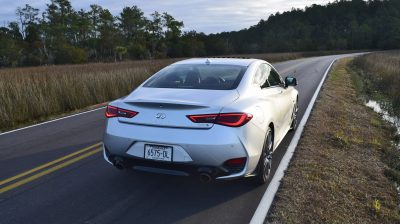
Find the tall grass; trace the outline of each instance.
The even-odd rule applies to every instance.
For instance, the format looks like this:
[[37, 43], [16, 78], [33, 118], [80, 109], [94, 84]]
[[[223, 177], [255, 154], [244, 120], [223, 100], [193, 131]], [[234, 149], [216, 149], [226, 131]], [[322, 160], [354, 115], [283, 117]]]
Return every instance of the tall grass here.
[[172, 62], [172, 60], [159, 60], [155, 61], [138, 61], [109, 64], [102, 63], [96, 64], [36, 67], [12, 69], [4, 69], [0, 70], [0, 129], [6, 129], [24, 123], [40, 119], [49, 116], [79, 109], [92, 105], [112, 100], [125, 95], [132, 91], [135, 87], [139, 85], [151, 74], [162, 67]]
[[[36, 67], [4, 69], [0, 69], [0, 130], [6, 130], [20, 125], [45, 119], [50, 116], [64, 113], [84, 108], [88, 106], [112, 100], [118, 98], [127, 94], [144, 81], [147, 77], [163, 67], [177, 60], [175, 59], [164, 59], [162, 60], [133, 61], [117, 63], [97, 63], [81, 65], [48, 66]], [[243, 57], [259, 58], [272, 62], [281, 61], [311, 56], [323, 55], [344, 52], [299, 52], [297, 53], [279, 53], [248, 55], [239, 55]]]
[[368, 95], [375, 96], [380, 95], [392, 104], [393, 113], [400, 116], [400, 51], [388, 51], [386, 52], [377, 52], [361, 56], [357, 58], [353, 61], [353, 65], [357, 67], [361, 71], [361, 75], [364, 80], [364, 89]]

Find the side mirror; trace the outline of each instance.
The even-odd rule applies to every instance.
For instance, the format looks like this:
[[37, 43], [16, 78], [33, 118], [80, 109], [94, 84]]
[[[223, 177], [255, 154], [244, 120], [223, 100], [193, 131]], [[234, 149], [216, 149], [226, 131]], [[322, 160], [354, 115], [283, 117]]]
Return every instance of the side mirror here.
[[285, 79], [285, 87], [292, 86], [297, 86], [298, 82], [297, 84], [297, 79], [291, 76], [287, 76]]

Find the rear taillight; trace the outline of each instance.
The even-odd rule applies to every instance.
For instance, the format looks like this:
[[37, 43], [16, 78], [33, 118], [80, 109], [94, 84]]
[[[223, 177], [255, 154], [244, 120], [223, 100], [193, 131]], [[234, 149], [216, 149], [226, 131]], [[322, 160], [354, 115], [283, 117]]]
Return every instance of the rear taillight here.
[[197, 123], [214, 123], [216, 119], [218, 116], [218, 114], [205, 114], [203, 115], [187, 115], [187, 116], [192, 122]]
[[214, 114], [194, 115], [187, 115], [187, 116], [192, 122], [197, 123], [211, 123], [218, 124], [226, 126], [235, 127], [239, 127], [244, 125], [253, 118], [253, 114], [243, 113], [223, 113], [219, 114]]
[[253, 118], [253, 115], [245, 113], [228, 113], [224, 114], [220, 114], [218, 115], [216, 123], [218, 124], [235, 127], [239, 127], [244, 125], [245, 124]]
[[137, 115], [139, 113], [137, 112], [128, 110], [112, 106], [108, 105], [106, 109], [105, 115], [107, 118], [120, 117], [131, 118]]

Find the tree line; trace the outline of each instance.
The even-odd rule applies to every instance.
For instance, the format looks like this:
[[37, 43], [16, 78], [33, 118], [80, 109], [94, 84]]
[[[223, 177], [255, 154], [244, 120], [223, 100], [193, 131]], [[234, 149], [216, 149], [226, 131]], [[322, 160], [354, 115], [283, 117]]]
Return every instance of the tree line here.
[[324, 6], [318, 5], [314, 5], [305, 8], [305, 10], [296, 9], [286, 12], [273, 14], [266, 20], [262, 20], [256, 25], [249, 28], [236, 32], [228, 32], [215, 35], [215, 38], [222, 40], [227, 43], [225, 51], [237, 53], [257, 53], [266, 52], [299, 51], [340, 50], [375, 49], [395, 49], [400, 48], [400, 0], [342, 0], [331, 3]]
[[319, 5], [313, 5], [304, 9], [295, 9], [282, 13], [277, 13], [247, 29], [208, 35], [194, 31], [183, 32], [184, 23], [166, 12], [160, 13], [156, 11], [147, 18], [141, 9], [134, 5], [130, 7], [124, 7], [118, 15], [114, 16], [109, 10], [97, 5], [91, 5], [89, 10], [77, 10], [73, 9], [69, 0], [51, 0], [43, 12], [27, 4], [16, 9], [16, 21], [10, 23], [5, 27], [0, 27], [0, 67], [17, 66], [30, 66], [50, 64], [82, 63], [92, 61], [118, 61], [128, 59], [147, 59], [177, 57], [187, 57], [231, 54], [277, 52], [330, 50], [379, 49], [391, 49], [400, 47], [400, 1], [396, 0], [346, 0], [336, 1], [323, 6]]

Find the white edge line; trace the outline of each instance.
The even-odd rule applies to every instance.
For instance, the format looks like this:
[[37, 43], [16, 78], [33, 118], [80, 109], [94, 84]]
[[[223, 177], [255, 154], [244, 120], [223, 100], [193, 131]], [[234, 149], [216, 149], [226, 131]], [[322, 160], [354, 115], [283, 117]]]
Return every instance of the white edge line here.
[[0, 136], [8, 134], [19, 131], [26, 129], [28, 129], [34, 127], [39, 126], [53, 122], [69, 118], [81, 115], [92, 112], [105, 108], [105, 106], [102, 107], [87, 111], [78, 113], [71, 115], [55, 119], [40, 123], [29, 126], [28, 126], [21, 128], [9, 131], [2, 133], [0, 133]]
[[327, 69], [320, 83], [311, 100], [295, 133], [289, 145], [287, 150], [282, 159], [274, 175], [257, 208], [249, 224], [260, 224], [264, 223], [266, 217], [269, 211], [272, 204], [274, 198], [278, 190], [281, 181], [297, 146], [306, 123], [311, 113], [313, 107], [321, 89], [324, 82], [333, 64], [336, 60], [335, 58], [331, 63]]

